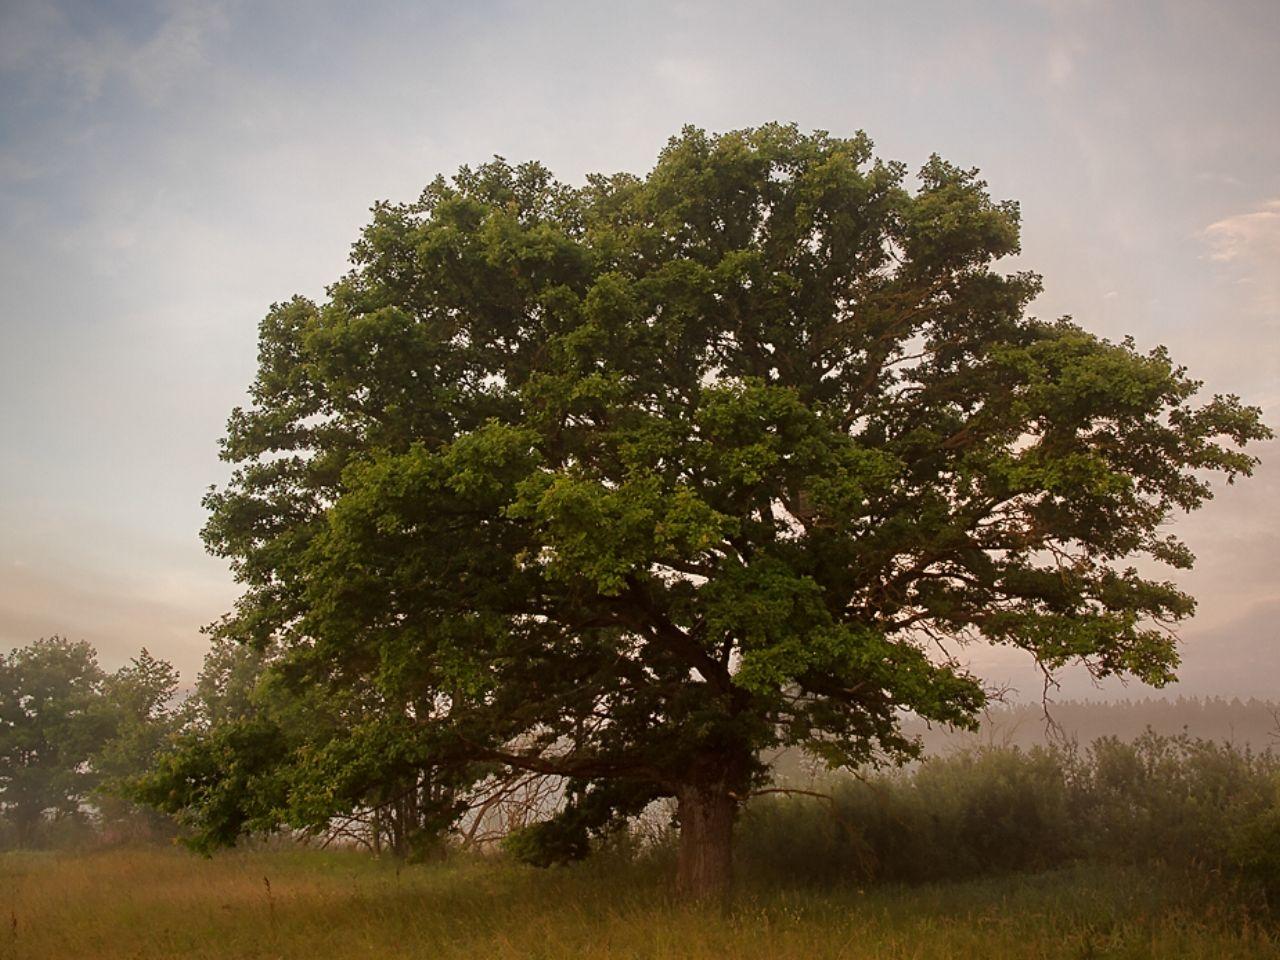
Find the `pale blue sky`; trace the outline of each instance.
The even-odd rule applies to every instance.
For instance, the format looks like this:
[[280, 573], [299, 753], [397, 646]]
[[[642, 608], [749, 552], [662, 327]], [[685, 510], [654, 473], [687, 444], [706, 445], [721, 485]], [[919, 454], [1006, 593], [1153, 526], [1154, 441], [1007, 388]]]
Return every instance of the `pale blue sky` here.
[[[374, 199], [412, 199], [434, 175], [493, 155], [541, 160], [572, 183], [591, 171], [647, 171], [664, 140], [687, 122], [718, 131], [778, 119], [846, 134], [865, 128], [883, 156], [918, 166], [933, 152], [982, 169], [995, 195], [1022, 201], [1025, 266], [1044, 273], [1047, 289], [1034, 312], [1065, 314], [1110, 337], [1132, 332], [1143, 346], [1164, 343], [1213, 389], [1236, 391], [1280, 421], [1280, 4], [1261, 2], [613, 3], [69, 3], [2, 0], [0, 33], [0, 650], [57, 632], [92, 641], [113, 665], [145, 644], [192, 675], [205, 646], [197, 628], [222, 612], [236, 594], [223, 565], [201, 553], [202, 490], [226, 476], [215, 443], [253, 373], [256, 323], [268, 304], [297, 292], [315, 296], [343, 270], [346, 253]], [[1199, 619], [1186, 627], [1186, 691], [1280, 695], [1280, 446], [1272, 444], [1260, 475], [1178, 527], [1202, 558], [1185, 582], [1202, 600]], [[979, 659], [994, 680], [1029, 681], [1007, 658]]]

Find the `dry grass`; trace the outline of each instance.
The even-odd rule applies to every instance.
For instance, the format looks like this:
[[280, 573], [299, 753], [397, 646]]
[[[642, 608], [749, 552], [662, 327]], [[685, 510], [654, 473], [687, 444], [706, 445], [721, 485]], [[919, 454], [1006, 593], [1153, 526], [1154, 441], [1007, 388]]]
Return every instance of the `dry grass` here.
[[129, 958], [503, 958], [919, 958], [1276, 958], [1280, 948], [1275, 928], [1257, 924], [1220, 892], [1211, 896], [1196, 884], [1129, 871], [1081, 869], [1021, 878], [909, 888], [813, 890], [743, 889], [728, 914], [689, 908], [671, 901], [660, 869], [604, 863], [550, 871], [474, 862], [397, 869], [360, 855], [303, 851], [231, 853], [207, 861], [179, 850], [115, 850], [83, 855], [0, 855], [0, 959]]

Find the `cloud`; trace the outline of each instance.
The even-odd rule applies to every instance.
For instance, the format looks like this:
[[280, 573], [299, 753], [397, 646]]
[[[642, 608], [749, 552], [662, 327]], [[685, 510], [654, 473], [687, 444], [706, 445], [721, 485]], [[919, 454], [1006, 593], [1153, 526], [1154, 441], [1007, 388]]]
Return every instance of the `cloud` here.
[[180, 575], [165, 577], [158, 574], [147, 582], [136, 582], [84, 570], [72, 571], [63, 566], [59, 573], [30, 566], [26, 561], [11, 561], [0, 582], [0, 651], [23, 646], [39, 638], [57, 634], [92, 642], [107, 667], [120, 665], [145, 645], [173, 662], [188, 679], [196, 674], [207, 644], [198, 629], [229, 607], [231, 590], [219, 577]]
[[55, 89], [76, 104], [89, 104], [101, 99], [113, 81], [122, 81], [130, 91], [152, 106], [164, 101], [207, 60], [206, 53], [210, 37], [227, 27], [227, 19], [220, 3], [191, 0], [172, 0], [161, 5], [158, 23], [138, 40], [117, 25], [103, 26], [90, 33], [78, 33], [78, 17], [71, 15], [59, 4], [49, 2], [21, 4], [5, 17], [0, 42], [0, 71], [25, 75], [39, 86]]
[[1265, 202], [1257, 211], [1237, 215], [1217, 221], [1204, 229], [1204, 236], [1212, 248], [1210, 259], [1220, 262], [1226, 262], [1252, 258], [1274, 261], [1280, 254], [1280, 198]]
[[[1276, 698], [1275, 678], [1280, 672], [1280, 599], [1272, 598], [1241, 606], [1235, 616], [1211, 627], [1193, 622], [1180, 631], [1179, 653], [1181, 658], [1176, 683], [1159, 691], [1131, 678], [1110, 677], [1098, 682], [1082, 667], [1075, 663], [1055, 672], [1054, 699], [1121, 699], [1151, 696], [1226, 696]], [[1014, 702], [1033, 702], [1041, 697], [1045, 680], [1028, 653], [1003, 646], [968, 650], [970, 668], [992, 689], [1005, 690]]]
[[32, 2], [28, 3], [7, 5], [0, 12], [0, 71], [16, 71], [28, 68], [39, 62], [41, 53], [54, 40], [59, 30], [65, 27], [65, 18], [52, 2]]
[[1214, 222], [1203, 230], [1202, 237], [1209, 247], [1209, 260], [1222, 265], [1228, 280], [1244, 289], [1246, 302], [1252, 313], [1264, 315], [1274, 323], [1280, 318], [1280, 199], [1271, 199], [1253, 211], [1236, 215]]
[[38, 163], [33, 160], [18, 156], [12, 153], [0, 153], [0, 182], [5, 184], [16, 183], [20, 184], [33, 181], [40, 177], [42, 170]]
[[1055, 45], [1049, 52], [1047, 63], [1047, 71], [1050, 82], [1057, 87], [1068, 83], [1075, 71], [1075, 59], [1072, 51], [1061, 45]]
[[134, 89], [147, 100], [154, 103], [162, 101], [195, 69], [206, 64], [206, 45], [211, 35], [226, 27], [226, 19], [220, 5], [208, 2], [182, 2], [170, 8], [168, 15], [154, 34], [131, 54], [121, 67]]
[[1244, 185], [1243, 181], [1232, 175], [1223, 173], [1208, 171], [1201, 171], [1195, 175], [1196, 181], [1204, 183], [1217, 184], [1233, 187], [1239, 187]]
[[688, 57], [669, 57], [658, 60], [654, 65], [654, 72], [658, 80], [669, 90], [687, 95], [706, 97], [717, 92], [719, 79], [715, 68], [706, 60]]

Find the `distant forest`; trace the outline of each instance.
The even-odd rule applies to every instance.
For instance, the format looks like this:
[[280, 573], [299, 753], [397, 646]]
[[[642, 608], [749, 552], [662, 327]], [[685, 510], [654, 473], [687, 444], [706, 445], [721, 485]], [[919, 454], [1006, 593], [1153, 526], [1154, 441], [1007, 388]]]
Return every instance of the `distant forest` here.
[[1143, 734], [1148, 728], [1165, 737], [1186, 734], [1191, 737], [1227, 743], [1257, 751], [1280, 748], [1280, 702], [1257, 699], [1180, 697], [1108, 701], [1072, 701], [994, 706], [986, 713], [981, 729], [975, 733], [950, 730], [913, 719], [904, 726], [908, 733], [922, 736], [928, 755], [946, 754], [955, 750], [982, 745], [1027, 747], [1074, 741], [1083, 747], [1100, 737], [1115, 737], [1128, 742]]

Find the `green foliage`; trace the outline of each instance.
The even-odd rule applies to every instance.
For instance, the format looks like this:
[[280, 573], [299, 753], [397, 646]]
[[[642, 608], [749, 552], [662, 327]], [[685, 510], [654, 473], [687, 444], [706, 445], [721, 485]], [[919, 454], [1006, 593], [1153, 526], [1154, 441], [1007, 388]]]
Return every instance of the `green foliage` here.
[[557, 818], [532, 824], [508, 834], [502, 841], [502, 849], [519, 862], [538, 867], [547, 867], [583, 859], [590, 853], [590, 836], [585, 826], [577, 821]]
[[614, 780], [601, 783], [571, 781], [567, 786], [564, 801], [553, 817], [512, 832], [503, 839], [502, 848], [517, 861], [540, 867], [546, 867], [581, 860], [606, 843], [618, 847], [627, 835], [627, 818], [638, 815], [663, 792], [659, 786], [636, 781]]
[[[180, 809], [194, 812], [199, 819], [189, 820], [187, 825], [195, 828], [189, 845], [205, 854], [222, 845], [231, 845], [243, 831], [273, 828], [279, 820], [274, 806], [282, 801], [283, 786], [275, 775], [285, 740], [278, 726], [264, 720], [243, 720], [223, 724], [213, 729], [209, 735], [188, 741], [182, 750], [166, 753], [158, 759], [156, 769], [135, 786], [135, 798], [161, 809]], [[181, 784], [184, 792], [178, 792], [173, 784]]]
[[168, 748], [179, 727], [180, 717], [177, 701], [179, 675], [173, 665], [152, 656], [144, 647], [138, 656], [104, 681], [102, 695], [113, 719], [112, 734], [92, 758], [92, 767], [102, 781], [94, 800], [103, 829], [113, 833], [155, 836], [172, 833], [172, 821], [152, 808], [137, 806], [131, 799], [132, 786], [137, 779], [149, 772], [157, 756]]
[[1129, 745], [1108, 737], [1094, 742], [1088, 767], [1080, 774], [1075, 813], [1080, 819], [1080, 828], [1100, 848], [1114, 850], [1113, 856], [1143, 860], [1180, 859], [1219, 864], [1231, 861], [1231, 836], [1273, 807], [1277, 798], [1273, 784], [1280, 773], [1280, 760], [1270, 753], [1259, 754], [1227, 744], [1179, 736], [1166, 738], [1149, 733]]
[[1237, 825], [1230, 835], [1228, 852], [1230, 861], [1247, 876], [1262, 885], [1273, 906], [1280, 905], [1280, 795], [1271, 806], [1243, 823]]
[[282, 828], [303, 830], [323, 828], [336, 816], [359, 810], [372, 813], [375, 846], [386, 842], [396, 855], [410, 860], [428, 855], [459, 811], [454, 785], [441, 779], [427, 784], [405, 727], [404, 706], [398, 712], [365, 684], [340, 691], [312, 684], [300, 684], [284, 670], [277, 670], [278, 653], [219, 641], [210, 649], [192, 695], [182, 704], [183, 726], [146, 774], [129, 781], [129, 798], [176, 815], [189, 846], [205, 855], [247, 833], [268, 833]]
[[[245, 593], [215, 635], [276, 652], [270, 669], [329, 718], [282, 748], [265, 797], [228, 808], [213, 780], [197, 791], [181, 763], [169, 767], [171, 802], [194, 804], [208, 838], [224, 840], [268, 809], [289, 823], [316, 822], [407, 779], [453, 788], [481, 780], [497, 765], [673, 794], [689, 782], [739, 797], [761, 778], [760, 751], [798, 745], [837, 766], [914, 756], [918, 745], [898, 727], [903, 708], [939, 723], [970, 725], [985, 700], [981, 686], [945, 648], [969, 640], [1017, 646], [1051, 669], [1074, 662], [1159, 685], [1173, 678], [1177, 649], [1165, 627], [1192, 612], [1192, 598], [1132, 566], [1137, 557], [1185, 568], [1191, 553], [1163, 532], [1170, 515], [1208, 500], [1211, 475], [1247, 476], [1255, 463], [1242, 447], [1271, 433], [1235, 397], [1198, 398], [1199, 385], [1165, 355], [1024, 315], [1040, 278], [995, 269], [1020, 244], [1017, 204], [994, 201], [977, 174], [931, 158], [911, 191], [903, 165], [873, 159], [870, 141], [773, 125], [715, 136], [689, 127], [669, 142], [649, 176], [592, 176], [581, 190], [557, 183], [541, 165], [494, 162], [434, 181], [414, 204], [380, 204], [323, 304], [299, 298], [274, 306], [262, 322], [252, 405], [232, 413], [222, 453], [236, 468], [230, 484], [208, 495], [207, 546], [231, 562]], [[234, 755], [223, 756], [228, 778], [241, 776]]]

